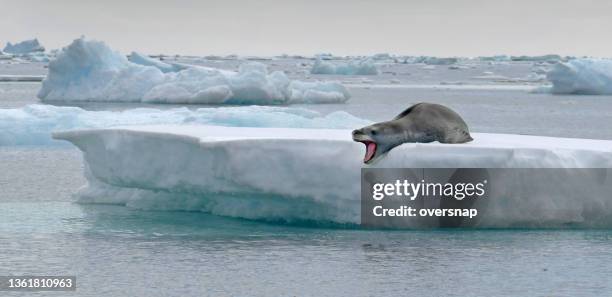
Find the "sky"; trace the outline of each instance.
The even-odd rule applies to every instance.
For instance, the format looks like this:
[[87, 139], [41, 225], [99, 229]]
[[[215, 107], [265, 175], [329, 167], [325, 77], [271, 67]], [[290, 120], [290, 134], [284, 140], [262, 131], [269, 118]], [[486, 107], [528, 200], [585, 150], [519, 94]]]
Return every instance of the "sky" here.
[[506, 54], [515, 55], [535, 55], [553, 53], [565, 55], [612, 57], [612, 1], [604, 0], [387, 0], [188, 0], [120, 0], [91, 1], [87, 0], [0, 0], [0, 44], [37, 37], [48, 49], [61, 48], [82, 35], [92, 39], [103, 40], [113, 48], [125, 53], [135, 50], [148, 54], [221, 55], [229, 54], [250, 55], [300, 54], [305, 55], [327, 52], [339, 55], [369, 55], [377, 53], [386, 53], [406, 55], [465, 56]]

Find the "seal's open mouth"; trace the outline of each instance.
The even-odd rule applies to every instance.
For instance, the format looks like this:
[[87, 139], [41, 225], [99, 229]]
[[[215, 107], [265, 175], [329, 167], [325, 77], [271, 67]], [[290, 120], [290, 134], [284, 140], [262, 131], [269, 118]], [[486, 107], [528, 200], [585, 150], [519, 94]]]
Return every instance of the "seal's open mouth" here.
[[378, 146], [376, 142], [369, 136], [360, 130], [354, 130], [352, 133], [353, 139], [354, 141], [362, 143], [366, 146], [366, 152], [364, 158], [364, 163], [368, 163], [373, 160], [376, 155], [376, 151]]
[[376, 154], [377, 145], [375, 142], [369, 141], [360, 141], [365, 144], [366, 148], [366, 152], [364, 158], [364, 162], [367, 163], [373, 159]]

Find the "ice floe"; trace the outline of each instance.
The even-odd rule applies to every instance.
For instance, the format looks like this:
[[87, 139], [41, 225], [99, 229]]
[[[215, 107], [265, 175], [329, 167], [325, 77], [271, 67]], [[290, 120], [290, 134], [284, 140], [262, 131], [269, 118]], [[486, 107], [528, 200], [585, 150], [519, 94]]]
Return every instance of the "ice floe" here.
[[0, 82], [39, 82], [43, 80], [44, 80], [45, 76], [43, 75], [0, 75]]
[[[342, 103], [349, 99], [350, 95], [345, 87], [337, 82], [302, 82], [290, 80], [283, 72], [277, 71], [269, 73], [265, 65], [255, 62], [242, 64], [237, 72], [197, 66], [191, 67], [175, 72], [164, 73], [159, 67], [166, 67], [161, 64], [147, 66], [130, 62], [126, 57], [111, 49], [101, 41], [91, 41], [81, 38], [74, 41], [58, 54], [57, 58], [49, 63], [49, 73], [43, 84], [38, 96], [43, 101], [91, 101], [124, 102], [185, 103], [202, 104], [258, 104], [262, 105], [296, 103]], [[139, 59], [139, 63], [154, 64], [151, 60]]]
[[448, 67], [448, 69], [453, 70], [462, 70], [469, 69], [472, 67], [465, 65], [452, 65]]
[[[70, 141], [83, 151], [89, 185], [80, 192], [80, 201], [87, 203], [114, 203], [136, 208], [202, 211], [220, 215], [252, 219], [293, 222], [301, 220], [360, 224], [360, 170], [362, 166], [363, 146], [351, 140], [351, 130], [324, 130], [277, 128], [244, 128], [164, 125], [160, 126], [140, 126], [63, 132], [55, 134], [56, 138]], [[394, 149], [375, 166], [383, 168], [569, 168], [603, 168], [603, 178], [608, 180], [612, 176], [607, 168], [612, 168], [612, 141], [495, 134], [473, 133], [474, 141], [466, 144], [405, 144]], [[590, 195], [586, 197], [572, 197], [572, 191], [560, 191], [560, 195], [541, 197], [525, 197], [514, 195], [488, 199], [478, 227], [544, 227], [609, 225], [612, 212], [612, 202], [607, 195]], [[554, 183], [551, 188], [557, 189], [564, 185]]]
[[431, 57], [421, 57], [420, 61], [418, 62], [424, 63], [428, 65], [449, 65], [457, 63], [459, 59], [457, 58], [451, 58]]
[[33, 62], [40, 62], [45, 63], [50, 61], [51, 59], [51, 57], [45, 53], [43, 52], [32, 52], [34, 53], [23, 54], [25, 55], [20, 55], [20, 57]]
[[311, 74], [324, 74], [347, 75], [375, 75], [379, 74], [379, 71], [372, 59], [354, 60], [347, 62], [338, 62], [334, 63], [322, 60], [323, 59], [317, 59], [314, 64], [311, 70]]

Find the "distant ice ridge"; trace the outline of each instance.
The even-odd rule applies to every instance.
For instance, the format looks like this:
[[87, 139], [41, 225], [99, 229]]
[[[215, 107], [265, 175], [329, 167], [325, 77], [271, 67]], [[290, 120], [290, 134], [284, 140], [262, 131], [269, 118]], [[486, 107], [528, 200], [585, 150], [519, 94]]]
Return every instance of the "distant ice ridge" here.
[[597, 95], [612, 95], [612, 60], [592, 58], [582, 58], [580, 59], [574, 59], [567, 62], [559, 63], [554, 65], [551, 71], [547, 73], [547, 78], [552, 84], [551, 92], [557, 94], [574, 94]]
[[122, 125], [167, 124], [200, 124], [230, 126], [281, 127], [336, 128], [355, 128], [370, 124], [370, 121], [357, 118], [345, 112], [334, 112], [324, 116], [317, 112], [306, 109], [298, 108], [260, 106], [238, 107], [201, 108], [194, 110], [186, 108], [178, 108], [163, 110], [148, 108], [141, 108], [122, 111], [89, 111], [75, 107], [61, 107], [45, 105], [30, 105], [25, 107], [16, 109], [0, 109], [0, 146], [17, 145], [39, 145], [62, 144], [51, 139], [51, 132], [74, 129], [101, 128]]
[[568, 58], [566, 57], [561, 57], [560, 55], [552, 54], [547, 54], [549, 55], [533, 56], [512, 56], [511, 59], [513, 61], [524, 61], [539, 62], [543, 62], [554, 63]]
[[263, 105], [301, 103], [342, 103], [349, 99], [350, 95], [345, 87], [337, 82], [302, 82], [290, 80], [283, 72], [277, 71], [269, 73], [265, 65], [255, 62], [242, 64], [237, 72], [196, 66], [173, 72], [164, 73], [161, 69], [167, 66], [137, 54], [131, 58], [141, 64], [131, 62], [124, 56], [112, 50], [104, 42], [86, 40], [81, 38], [74, 41], [60, 53], [49, 65], [49, 73], [37, 97], [44, 101], [91, 101], [214, 104], [258, 104]]
[[[225, 216], [271, 221], [306, 221], [360, 224], [360, 171], [364, 146], [351, 140], [351, 130], [326, 130], [275, 128], [244, 128], [164, 125], [160, 126], [142, 126], [57, 133], [54, 137], [72, 142], [84, 152], [88, 185], [80, 193], [80, 201], [86, 203], [113, 203], [141, 209], [202, 211]], [[561, 168], [601, 168], [608, 186], [612, 172], [612, 149], [612, 141], [513, 135], [473, 133], [474, 141], [466, 144], [405, 144], [396, 148], [374, 166], [384, 168]], [[572, 196], [572, 192], [557, 191], [565, 185], [552, 183], [555, 195], [522, 197], [517, 195], [483, 201], [486, 212], [479, 212], [481, 227], [517, 227], [612, 226], [612, 202], [608, 192], [579, 197]], [[436, 227], [435, 222], [427, 222], [425, 226], [415, 222], [414, 227]]]
[[475, 58], [481, 61], [498, 62], [506, 62], [511, 61], [511, 57], [506, 55], [497, 55], [493, 56], [482, 56]]
[[424, 56], [404, 56], [401, 60], [403, 64], [412, 64], [423, 63], [429, 65], [451, 65], [456, 63], [460, 61], [460, 58], [452, 57], [444, 57]]
[[388, 53], [379, 53], [372, 56], [371, 55], [371, 59], [378, 61], [380, 60], [384, 61], [393, 60], [396, 58]]
[[14, 44], [8, 42], [3, 50], [5, 53], [14, 54], [25, 54], [37, 52], [44, 52], [45, 48], [41, 45], [37, 39], [33, 39], [31, 40], [27, 40]]
[[429, 65], [451, 65], [457, 63], [459, 59], [458, 58], [454, 58], [430, 57], [422, 57], [422, 58], [421, 62], [426, 64]]
[[367, 59], [355, 61], [350, 61], [347, 63], [342, 62], [336, 63], [325, 61], [321, 58], [317, 58], [311, 70], [311, 74], [324, 74], [347, 75], [376, 75], [380, 73], [372, 59]]

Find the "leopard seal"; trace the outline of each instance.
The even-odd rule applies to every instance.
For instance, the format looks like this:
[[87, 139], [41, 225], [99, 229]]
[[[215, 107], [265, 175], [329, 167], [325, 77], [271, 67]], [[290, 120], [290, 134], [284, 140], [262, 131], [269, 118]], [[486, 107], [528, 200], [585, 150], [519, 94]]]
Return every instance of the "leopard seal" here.
[[468, 126], [461, 116], [449, 108], [440, 104], [426, 103], [418, 103], [408, 108], [398, 115], [393, 119], [389, 121], [377, 123], [353, 131], [352, 136], [353, 140], [365, 144], [366, 148], [364, 163], [369, 164], [379, 159], [395, 147], [405, 143], [425, 143], [437, 141], [441, 143], [465, 143], [473, 140], [469, 132]]

